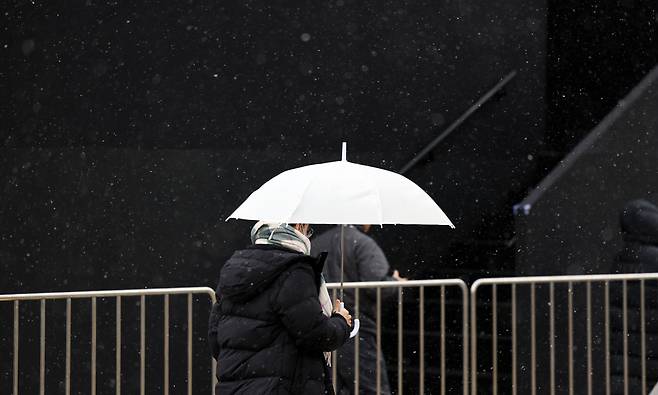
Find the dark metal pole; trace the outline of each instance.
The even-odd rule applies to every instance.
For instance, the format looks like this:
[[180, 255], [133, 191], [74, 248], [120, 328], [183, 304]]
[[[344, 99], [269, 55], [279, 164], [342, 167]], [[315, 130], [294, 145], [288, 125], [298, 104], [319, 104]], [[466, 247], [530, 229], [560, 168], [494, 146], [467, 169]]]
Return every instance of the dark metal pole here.
[[491, 89], [469, 108], [457, 119], [451, 124], [437, 137], [399, 171], [400, 174], [404, 174], [413, 167], [429, 153], [433, 149], [485, 103], [499, 91], [516, 76], [517, 72], [514, 70], [508, 74]]

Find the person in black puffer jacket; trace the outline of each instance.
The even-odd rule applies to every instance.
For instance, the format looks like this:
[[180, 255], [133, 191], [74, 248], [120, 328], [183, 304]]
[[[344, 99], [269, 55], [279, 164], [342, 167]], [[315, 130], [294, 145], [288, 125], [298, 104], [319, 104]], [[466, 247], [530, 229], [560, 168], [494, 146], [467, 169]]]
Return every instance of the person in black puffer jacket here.
[[252, 230], [252, 246], [236, 252], [222, 267], [216, 292], [217, 300], [212, 309], [209, 322], [209, 343], [213, 357], [218, 361], [216, 374], [218, 381], [216, 388], [217, 394], [333, 394], [329, 365], [329, 352], [338, 348], [349, 339], [351, 317], [337, 300], [333, 311], [321, 274], [325, 255], [315, 258], [310, 257], [310, 243], [306, 235], [308, 225], [267, 224], [260, 221]]
[[[658, 207], [648, 201], [640, 199], [632, 201], [624, 206], [620, 218], [624, 242], [623, 248], [616, 258], [614, 272], [623, 273], [646, 273], [658, 272]], [[628, 394], [642, 394], [641, 335], [640, 317], [641, 295], [639, 281], [627, 281], [627, 305], [628, 350]], [[624, 355], [623, 342], [625, 337], [623, 323], [623, 302], [622, 283], [611, 283], [611, 379], [613, 393], [617, 394], [624, 393]], [[647, 391], [651, 390], [658, 380], [658, 307], [655, 302], [658, 298], [658, 280], [645, 280], [645, 309], [646, 355]]]

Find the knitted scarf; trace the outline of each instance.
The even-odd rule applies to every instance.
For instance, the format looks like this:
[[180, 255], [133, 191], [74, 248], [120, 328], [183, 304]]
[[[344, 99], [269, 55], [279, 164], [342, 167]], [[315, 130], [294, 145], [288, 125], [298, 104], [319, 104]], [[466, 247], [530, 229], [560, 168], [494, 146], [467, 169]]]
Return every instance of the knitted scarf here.
[[[299, 252], [305, 255], [310, 255], [311, 245], [310, 240], [306, 236], [290, 225], [282, 223], [267, 223], [263, 221], [258, 221], [251, 230], [251, 240], [254, 245], [273, 245]], [[319, 292], [319, 302], [322, 308], [323, 314], [328, 317], [331, 316], [333, 308], [332, 302], [323, 276], [321, 274], [321, 284]], [[324, 354], [326, 363], [330, 366], [331, 360], [331, 353], [325, 352]]]

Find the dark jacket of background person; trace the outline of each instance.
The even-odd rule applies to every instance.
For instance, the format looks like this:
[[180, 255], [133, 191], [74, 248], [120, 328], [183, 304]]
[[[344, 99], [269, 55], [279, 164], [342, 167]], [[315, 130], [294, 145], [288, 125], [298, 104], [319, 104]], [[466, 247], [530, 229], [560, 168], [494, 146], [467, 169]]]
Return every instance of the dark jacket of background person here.
[[[371, 281], [396, 281], [393, 277], [389, 276], [390, 267], [385, 254], [373, 239], [353, 226], [345, 226], [344, 235], [345, 252], [344, 257], [344, 282]], [[324, 252], [328, 253], [323, 272], [326, 282], [340, 282], [341, 278], [341, 235], [340, 226], [336, 226], [312, 239], [312, 252], [317, 253]], [[359, 316], [361, 323], [361, 330], [375, 334], [376, 304], [376, 290], [372, 289], [366, 290], [362, 288], [359, 292]], [[345, 304], [352, 307], [352, 311], [356, 313], [356, 306], [354, 298], [354, 290], [346, 289], [344, 297]], [[397, 289], [393, 288], [381, 288], [382, 303], [397, 293]]]
[[[623, 248], [616, 258], [616, 271], [620, 273], [635, 273], [658, 272], [658, 207], [645, 200], [635, 200], [625, 206], [621, 215], [621, 224], [624, 240]], [[642, 394], [641, 387], [642, 368], [641, 363], [641, 325], [640, 315], [641, 295], [639, 281], [629, 281], [627, 287], [628, 361], [629, 394]], [[658, 280], [645, 280], [645, 316], [647, 392], [651, 390], [658, 380]], [[611, 370], [613, 393], [624, 393], [623, 381], [624, 377], [623, 348], [624, 331], [623, 326], [623, 299], [621, 282], [609, 285], [615, 289], [611, 291]]]
[[[346, 226], [344, 230], [344, 282], [369, 281], [396, 281], [388, 274], [390, 269], [389, 264], [382, 250], [373, 239], [355, 227]], [[360, 289], [359, 294], [359, 318], [361, 322], [361, 328], [359, 334], [360, 365], [359, 393], [367, 395], [376, 393], [377, 368], [376, 329], [376, 290]], [[340, 282], [341, 274], [341, 234], [340, 225], [323, 233], [312, 240], [312, 249], [313, 253], [328, 252], [324, 273], [326, 282]], [[354, 339], [350, 339], [337, 353], [337, 389], [339, 394], [352, 394], [354, 389]], [[390, 390], [385, 361], [382, 357], [379, 362], [381, 375], [381, 394], [390, 394]], [[356, 313], [354, 290], [346, 289], [344, 296], [345, 303]], [[396, 288], [381, 288], [381, 296], [382, 308], [384, 302], [397, 293]]]
[[349, 337], [350, 328], [344, 318], [336, 314], [330, 317], [323, 315], [318, 296], [323, 258], [314, 258], [277, 247], [257, 245], [235, 252], [221, 269], [217, 293], [218, 303], [214, 305], [210, 316], [209, 331], [209, 341], [213, 357], [218, 360], [216, 375], [219, 381], [216, 389], [218, 394], [333, 394], [329, 369], [324, 360], [323, 351], [332, 351], [342, 345]]

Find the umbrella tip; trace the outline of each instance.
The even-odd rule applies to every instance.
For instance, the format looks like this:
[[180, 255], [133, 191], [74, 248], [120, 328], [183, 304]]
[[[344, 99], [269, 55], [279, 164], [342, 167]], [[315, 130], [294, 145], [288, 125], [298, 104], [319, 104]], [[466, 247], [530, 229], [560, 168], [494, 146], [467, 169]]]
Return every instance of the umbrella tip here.
[[342, 161], [346, 161], [347, 142], [342, 142]]

